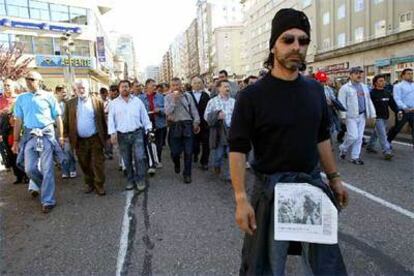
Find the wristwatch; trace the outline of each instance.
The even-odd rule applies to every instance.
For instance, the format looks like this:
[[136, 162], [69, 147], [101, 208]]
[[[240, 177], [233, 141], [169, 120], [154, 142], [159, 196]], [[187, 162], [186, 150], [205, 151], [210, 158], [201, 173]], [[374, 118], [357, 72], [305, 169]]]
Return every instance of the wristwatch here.
[[327, 173], [326, 175], [328, 180], [332, 180], [336, 178], [340, 178], [341, 177], [340, 173], [336, 172], [332, 172], [334, 173]]

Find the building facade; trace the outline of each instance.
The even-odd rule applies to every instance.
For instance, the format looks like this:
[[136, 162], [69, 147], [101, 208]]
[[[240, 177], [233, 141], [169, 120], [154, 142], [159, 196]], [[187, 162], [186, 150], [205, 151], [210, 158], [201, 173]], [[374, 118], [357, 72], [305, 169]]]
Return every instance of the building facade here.
[[241, 24], [243, 16], [242, 11], [242, 7], [240, 4], [240, 0], [197, 0], [197, 7], [198, 38], [199, 55], [200, 73], [204, 76], [212, 77], [213, 73], [211, 69], [212, 57], [211, 53], [213, 46], [213, 31], [218, 27], [232, 26]]
[[170, 48], [163, 56], [162, 61], [160, 67], [160, 81], [163, 82], [170, 82], [173, 77], [173, 75], [171, 54]]
[[[89, 81], [93, 91], [98, 91], [101, 86], [107, 86], [113, 77], [113, 51], [109, 43], [108, 37], [100, 22], [99, 18], [112, 8], [100, 1], [62, 0], [36, 1], [32, 0], [1, 0], [0, 5], [0, 44], [10, 47], [16, 43], [23, 46], [25, 55], [35, 58], [30, 66], [43, 74], [45, 86], [52, 89], [59, 84], [70, 85], [70, 80], [75, 76]], [[72, 50], [68, 52], [64, 47], [64, 38], [70, 38], [73, 42]]]
[[158, 66], [150, 65], [145, 68], [145, 78], [144, 83], [146, 79], [152, 79], [159, 83], [160, 79], [160, 67]]
[[114, 36], [116, 39], [114, 46], [116, 55], [117, 55], [123, 58], [123, 59], [127, 64], [128, 69], [127, 74], [127, 79], [135, 79], [137, 76], [137, 64], [136, 53], [133, 38], [131, 35], [123, 34], [115, 34]]
[[342, 0], [328, 1], [316, 0], [311, 3], [317, 6], [316, 13], [318, 19], [315, 23], [316, 32], [320, 35], [316, 39], [318, 46], [314, 61], [311, 65], [314, 70], [319, 69], [324, 70], [337, 80], [345, 81], [347, 74], [347, 69], [353, 66], [362, 66], [365, 71], [366, 80], [369, 84], [376, 73], [383, 73], [391, 83], [399, 79], [400, 72], [405, 68], [414, 68], [414, 23], [413, 19], [414, 7], [414, 1], [398, 0], [391, 1], [383, 0]]
[[185, 33], [186, 35], [187, 48], [188, 58], [188, 67], [187, 76], [186, 74], [187, 79], [190, 79], [195, 76], [200, 74], [199, 56], [198, 37], [198, 26], [197, 21], [198, 20], [194, 19]]
[[235, 78], [239, 78], [243, 75], [242, 68], [242, 57], [240, 53], [242, 52], [242, 46], [243, 26], [230, 26], [226, 27], [222, 27], [216, 28], [213, 32], [213, 39], [212, 41], [213, 45], [211, 54], [212, 58], [211, 69], [214, 75], [218, 75], [220, 70], [224, 69], [231, 75]]

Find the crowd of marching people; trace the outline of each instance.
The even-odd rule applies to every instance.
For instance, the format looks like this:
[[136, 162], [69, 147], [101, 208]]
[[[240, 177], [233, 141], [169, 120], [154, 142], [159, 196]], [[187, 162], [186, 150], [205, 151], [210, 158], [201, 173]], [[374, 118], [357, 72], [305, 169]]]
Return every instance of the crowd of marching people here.
[[[105, 160], [118, 159], [119, 170], [124, 172], [126, 179], [125, 189], [142, 191], [146, 188], [145, 175], [153, 175], [163, 167], [163, 148], [168, 145], [175, 173], [182, 174], [183, 183], [192, 183], [192, 166], [198, 162], [200, 170], [210, 170], [225, 181], [230, 181], [230, 171], [223, 163], [229, 152], [229, 131], [237, 98], [242, 91], [269, 73], [263, 70], [256, 76], [250, 76], [238, 83], [230, 80], [226, 71], [222, 70], [212, 84], [207, 84], [203, 78], [198, 76], [192, 78], [190, 83], [184, 85], [180, 78], [173, 78], [170, 83], [157, 83], [152, 78], [143, 82], [123, 80], [107, 89], [102, 87], [98, 93], [91, 93], [88, 81], [76, 80], [73, 87], [57, 86], [53, 92], [42, 89], [42, 76], [36, 72], [30, 72], [25, 78], [27, 88], [21, 88], [16, 81], [8, 79], [4, 81], [4, 92], [0, 99], [0, 150], [4, 165], [13, 172], [16, 178], [14, 184], [26, 183], [33, 197], [40, 196], [43, 212], [47, 213], [56, 205], [55, 192], [55, 167], [59, 168], [62, 179], [78, 177], [76, 162], [81, 169], [86, 193], [94, 192], [101, 196], [105, 195]], [[310, 76], [320, 82], [324, 89], [331, 122], [331, 143], [339, 142], [339, 158], [346, 159], [350, 154], [350, 162], [357, 165], [363, 165], [360, 155], [364, 141], [368, 153], [377, 153], [377, 140], [386, 161], [393, 158], [391, 142], [407, 122], [410, 126], [414, 140], [414, 86], [412, 69], [405, 69], [401, 75], [401, 81], [389, 89], [383, 75], [374, 76], [371, 89], [363, 83], [363, 70], [359, 67], [352, 67], [349, 73], [349, 81], [338, 88], [325, 72], [320, 71]], [[364, 132], [367, 119], [375, 119], [375, 125], [368, 143], [364, 140]], [[387, 132], [387, 123], [390, 116], [389, 107], [395, 114], [395, 125]]]

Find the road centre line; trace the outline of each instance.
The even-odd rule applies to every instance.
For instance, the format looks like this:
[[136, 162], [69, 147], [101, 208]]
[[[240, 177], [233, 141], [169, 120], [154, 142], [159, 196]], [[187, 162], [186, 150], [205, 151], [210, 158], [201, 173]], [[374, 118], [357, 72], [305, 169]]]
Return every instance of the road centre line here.
[[[414, 219], [414, 213], [399, 206], [389, 202], [370, 193], [356, 187], [350, 184], [343, 181], [344, 186], [350, 190], [359, 194], [379, 204], [395, 211], [412, 219]], [[326, 179], [326, 175], [323, 173], [320, 174]]]

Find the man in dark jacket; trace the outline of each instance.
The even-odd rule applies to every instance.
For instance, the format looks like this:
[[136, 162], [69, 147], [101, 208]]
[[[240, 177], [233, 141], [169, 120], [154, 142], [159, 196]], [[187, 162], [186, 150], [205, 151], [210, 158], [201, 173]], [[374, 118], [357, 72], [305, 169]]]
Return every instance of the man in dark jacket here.
[[391, 160], [393, 156], [390, 143], [387, 140], [387, 134], [386, 130], [387, 126], [387, 122], [389, 118], [389, 107], [398, 114], [402, 114], [402, 112], [398, 111], [398, 107], [394, 100], [392, 95], [389, 91], [385, 90], [385, 76], [381, 75], [376, 75], [373, 79], [373, 83], [374, 87], [370, 93], [371, 99], [375, 107], [377, 116], [376, 121], [375, 128], [372, 134], [368, 145], [366, 150], [370, 153], [378, 153], [375, 149], [375, 145], [378, 138], [385, 158], [387, 160]]
[[202, 170], [208, 170], [208, 164], [210, 151], [209, 148], [209, 128], [207, 123], [204, 119], [204, 114], [208, 103], [210, 99], [209, 95], [205, 92], [204, 88], [204, 84], [203, 80], [199, 77], [194, 77], [191, 84], [192, 90], [189, 94], [191, 95], [196, 105], [199, 114], [200, 120], [200, 132], [194, 136], [194, 146], [193, 151], [194, 157], [194, 161], [198, 162], [199, 158], [200, 150], [201, 152], [200, 165]]

